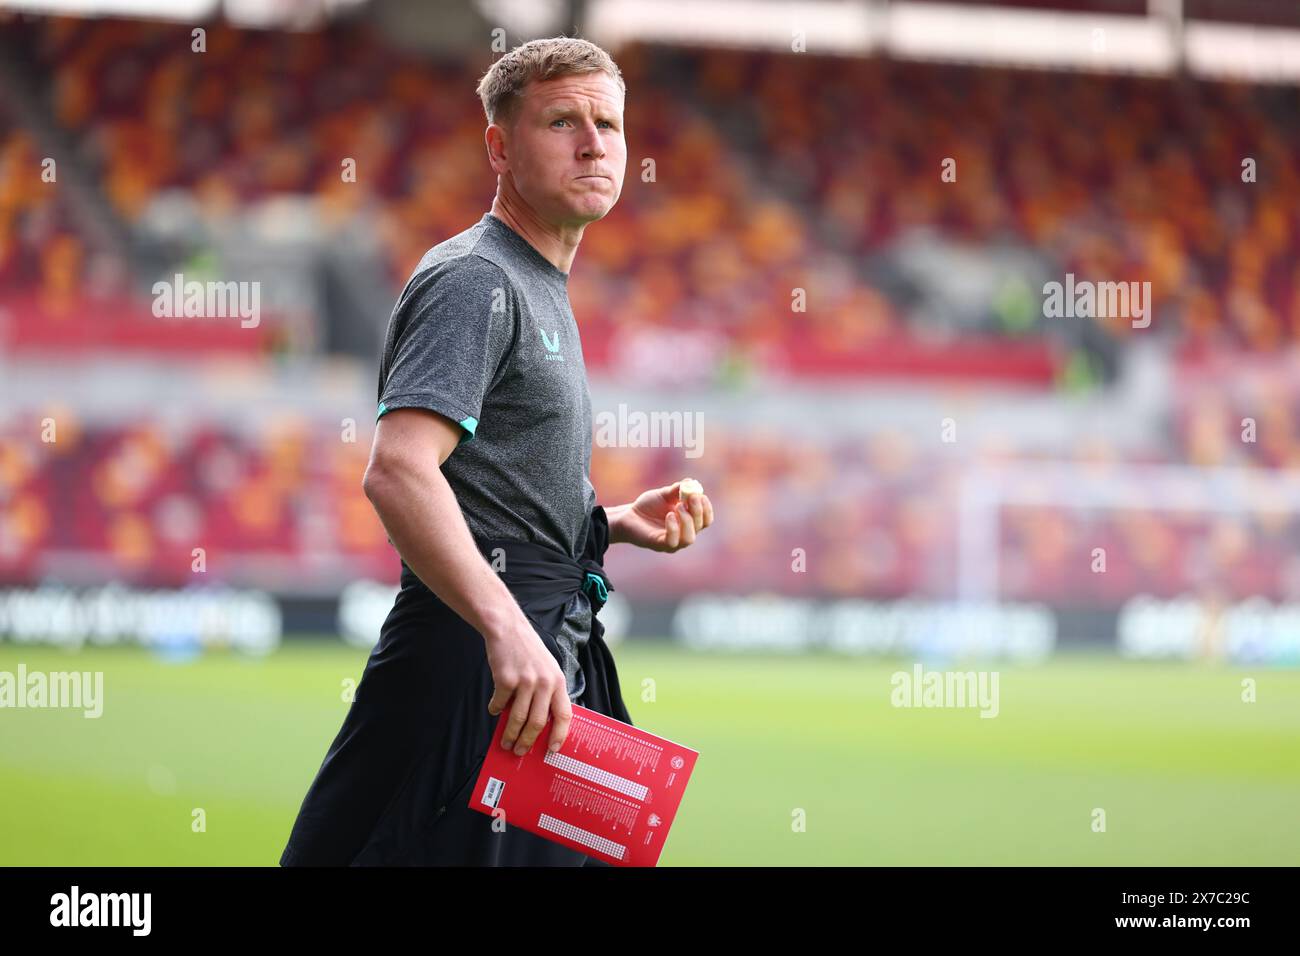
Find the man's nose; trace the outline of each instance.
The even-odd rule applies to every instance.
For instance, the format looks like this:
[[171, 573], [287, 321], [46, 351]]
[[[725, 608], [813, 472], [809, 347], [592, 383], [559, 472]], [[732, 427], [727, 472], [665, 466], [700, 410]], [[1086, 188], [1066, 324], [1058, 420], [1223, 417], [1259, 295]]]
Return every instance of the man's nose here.
[[580, 150], [582, 157], [602, 158], [606, 152], [599, 131], [594, 124], [590, 124], [585, 128]]

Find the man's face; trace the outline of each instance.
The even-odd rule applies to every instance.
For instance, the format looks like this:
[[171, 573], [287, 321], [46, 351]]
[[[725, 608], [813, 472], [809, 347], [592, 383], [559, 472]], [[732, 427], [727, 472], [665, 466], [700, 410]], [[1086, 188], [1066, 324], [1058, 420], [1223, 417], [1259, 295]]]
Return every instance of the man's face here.
[[626, 146], [623, 127], [623, 96], [615, 80], [603, 71], [530, 82], [523, 90], [512, 127], [506, 131], [505, 156], [517, 192], [543, 220], [556, 224], [585, 224], [605, 217], [620, 197], [626, 162]]

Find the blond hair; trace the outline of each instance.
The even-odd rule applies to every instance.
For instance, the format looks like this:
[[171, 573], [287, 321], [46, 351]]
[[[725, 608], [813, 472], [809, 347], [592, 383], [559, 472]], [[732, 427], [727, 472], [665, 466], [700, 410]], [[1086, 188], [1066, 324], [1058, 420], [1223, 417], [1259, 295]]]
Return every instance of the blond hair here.
[[621, 71], [606, 51], [585, 39], [562, 37], [531, 39], [497, 59], [480, 80], [476, 91], [481, 99], [488, 122], [507, 124], [513, 121], [523, 89], [533, 80], [543, 81], [561, 76], [605, 72], [615, 80], [624, 96], [626, 89]]

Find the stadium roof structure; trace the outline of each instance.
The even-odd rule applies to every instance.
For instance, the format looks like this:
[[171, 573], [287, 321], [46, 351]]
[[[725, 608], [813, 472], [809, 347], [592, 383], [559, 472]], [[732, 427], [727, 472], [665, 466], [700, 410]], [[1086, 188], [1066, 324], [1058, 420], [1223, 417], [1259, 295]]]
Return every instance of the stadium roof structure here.
[[32, 13], [81, 16], [128, 17], [165, 20], [199, 24], [220, 16], [242, 26], [309, 26], [365, 4], [368, 0], [0, 0], [0, 10], [7, 9]]
[[[438, 14], [445, 17], [456, 4], [519, 38], [577, 32], [610, 47], [637, 41], [746, 47], [842, 55], [882, 54], [904, 59], [1160, 75], [1184, 70], [1194, 75], [1269, 83], [1300, 83], [1300, 4], [1291, 0], [448, 0]], [[143, 17], [195, 23], [221, 17], [245, 26], [312, 27], [335, 16], [388, 6], [387, 0], [0, 0], [0, 8], [38, 13]]]
[[881, 53], [898, 58], [1108, 72], [1167, 74], [1183, 69], [1197, 75], [1286, 83], [1300, 82], [1300, 5], [1282, 0], [1244, 0], [1228, 4], [1218, 0], [842, 0], [771, 0], [592, 0], [587, 6], [587, 36], [611, 44], [635, 40], [653, 40], [681, 44], [717, 44], [848, 55]]

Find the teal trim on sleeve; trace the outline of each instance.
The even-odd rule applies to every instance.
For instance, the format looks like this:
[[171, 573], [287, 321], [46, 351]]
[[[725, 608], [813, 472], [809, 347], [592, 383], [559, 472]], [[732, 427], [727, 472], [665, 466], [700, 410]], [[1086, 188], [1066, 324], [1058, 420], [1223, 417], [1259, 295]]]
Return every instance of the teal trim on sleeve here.
[[[473, 417], [468, 417], [459, 421], [459, 425], [465, 430], [465, 434], [462, 435], [459, 443], [463, 443], [470, 440], [474, 437], [478, 424], [478, 420]], [[385, 403], [379, 402], [378, 411], [376, 418], [376, 422], [387, 412], [390, 410]]]
[[470, 440], [474, 437], [478, 423], [477, 419], [473, 417], [467, 417], [458, 423], [466, 430], [466, 434], [462, 436], [459, 443], [463, 443]]

